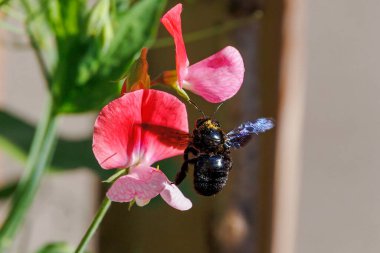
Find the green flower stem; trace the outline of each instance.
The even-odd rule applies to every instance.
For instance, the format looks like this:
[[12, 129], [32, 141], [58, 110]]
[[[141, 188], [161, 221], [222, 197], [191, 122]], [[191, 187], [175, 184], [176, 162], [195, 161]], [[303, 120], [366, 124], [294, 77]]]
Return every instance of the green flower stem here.
[[[190, 43], [204, 39], [210, 38], [218, 35], [226, 33], [244, 25], [248, 24], [250, 22], [260, 20], [264, 14], [262, 10], [258, 10], [251, 14], [250, 16], [236, 19], [233, 19], [223, 23], [207, 28], [203, 29], [190, 33], [184, 34], [184, 39], [186, 43]], [[166, 47], [171, 46], [174, 44], [172, 37], [167, 37], [165, 38], [158, 38], [151, 48], [152, 49], [157, 49]]]
[[[42, 53], [43, 50], [41, 50], [42, 47], [39, 42], [42, 40], [37, 38], [42, 36], [37, 36], [38, 32], [37, 34], [34, 28], [34, 31], [31, 26], [32, 21], [35, 16], [35, 11], [33, 11], [33, 8], [31, 3], [27, 0], [21, 0], [21, 3], [27, 16], [27, 18], [25, 21], [26, 31], [30, 41], [30, 43], [33, 49], [36, 56], [44, 77], [47, 84], [51, 84], [52, 80], [52, 78]], [[34, 4], [35, 8], [36, 4]]]
[[90, 240], [93, 236], [99, 226], [105, 215], [111, 205], [111, 200], [106, 197], [105, 197], [96, 215], [86, 233], [80, 242], [80, 243], [75, 251], [75, 253], [80, 253], [84, 252]]
[[[105, 215], [109, 208], [111, 204], [111, 200], [107, 197], [105, 197], [99, 209], [98, 210], [96, 215], [86, 233], [82, 239], [81, 240], [75, 252], [76, 253], [80, 253], [84, 252], [90, 240], [91, 239], [98, 228]], [[122, 176], [129, 172], [129, 167], [124, 169], [119, 170], [109, 178], [103, 182], [109, 183], [113, 183], [117, 179]]]
[[104, 181], [102, 182], [108, 183], [112, 183], [117, 179], [122, 176], [122, 175], [127, 174], [129, 169], [127, 168], [125, 169], [118, 170], [118, 172], [117, 172], [108, 178], [108, 179]]
[[4, 252], [9, 247], [31, 204], [35, 196], [42, 177], [49, 164], [55, 149], [56, 131], [56, 126], [57, 116], [53, 110], [53, 102], [49, 99], [46, 112], [38, 127], [32, 144], [30, 153], [27, 162], [25, 172], [18, 185], [15, 193], [12, 202], [8, 215], [0, 231], [0, 252]]

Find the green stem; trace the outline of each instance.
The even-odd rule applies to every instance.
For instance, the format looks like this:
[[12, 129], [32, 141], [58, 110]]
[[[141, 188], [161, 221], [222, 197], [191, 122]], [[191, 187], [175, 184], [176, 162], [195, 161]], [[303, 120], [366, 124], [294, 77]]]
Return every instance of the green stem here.
[[21, 0], [21, 3], [24, 9], [27, 14], [27, 19], [25, 20], [26, 30], [29, 37], [30, 43], [32, 47], [33, 48], [44, 77], [47, 84], [51, 84], [52, 80], [52, 78], [48, 68], [45, 60], [42, 54], [42, 47], [40, 44], [41, 39], [37, 38], [40, 37], [37, 32], [36, 34], [36, 29], [32, 29], [31, 25], [35, 18], [36, 12], [33, 8], [32, 6], [33, 6], [30, 2], [30, 1], [25, 0]]
[[87, 245], [99, 226], [109, 208], [111, 204], [111, 200], [106, 197], [105, 197], [96, 215], [86, 233], [75, 251], [75, 253], [80, 253], [84, 252], [87, 246]]
[[53, 110], [53, 105], [50, 99], [43, 119], [38, 126], [31, 148], [31, 150], [27, 162], [25, 172], [18, 185], [15, 193], [12, 202], [8, 215], [0, 231], [0, 252], [4, 252], [10, 245], [30, 206], [35, 196], [41, 180], [42, 176], [44, 173], [50, 162], [51, 157], [55, 150], [56, 130], [56, 126], [57, 116]]
[[[254, 12], [254, 13], [247, 17], [229, 20], [229, 21], [207, 28], [203, 29], [190, 33], [184, 34], [184, 39], [186, 43], [190, 43], [198, 41], [204, 39], [213, 37], [228, 32], [248, 23], [253, 21], [260, 20], [263, 15], [263, 11], [259, 10]], [[167, 37], [165, 38], [161, 38], [157, 39], [155, 43], [152, 45], [151, 49], [157, 49], [166, 47], [171, 46], [174, 44], [172, 37]]]
[[128, 173], [128, 169], [126, 168], [127, 169], [122, 169], [117, 172], [104, 181], [102, 182], [107, 183], [112, 183], [118, 178], [123, 175]]

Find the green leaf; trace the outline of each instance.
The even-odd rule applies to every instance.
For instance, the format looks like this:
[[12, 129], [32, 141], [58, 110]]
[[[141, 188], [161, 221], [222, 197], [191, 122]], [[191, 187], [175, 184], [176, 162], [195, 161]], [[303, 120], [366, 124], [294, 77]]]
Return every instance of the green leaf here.
[[123, 16], [127, 11], [130, 7], [132, 3], [134, 0], [111, 0], [111, 15], [113, 16], [113, 20], [119, 20], [121, 16]]
[[118, 81], [127, 71], [140, 52], [141, 48], [152, 45], [156, 35], [159, 23], [159, 19], [163, 11], [166, 1], [164, 0], [142, 0], [128, 8], [123, 15], [112, 15], [107, 17], [113, 19], [105, 21], [108, 25], [107, 29], [111, 30], [110, 24], [112, 23], [114, 33], [111, 41], [107, 42], [106, 50], [104, 50], [104, 33], [94, 37], [84, 31], [82, 37], [78, 37], [66, 38], [60, 47], [59, 59], [54, 76], [55, 78], [52, 83], [52, 90], [57, 106], [58, 113], [75, 113], [100, 109], [111, 100], [117, 97], [120, 91]]
[[[49, 171], [64, 171], [84, 167], [88, 168], [95, 172], [103, 181], [113, 174], [112, 171], [104, 170], [100, 168], [92, 152], [92, 137], [80, 140], [68, 140], [61, 138], [58, 139], [57, 148]], [[15, 116], [7, 112], [0, 110], [0, 148], [2, 149], [18, 160], [25, 163], [35, 130], [34, 126]]]
[[70, 37], [70, 36], [80, 34], [81, 30], [81, 24], [85, 11], [85, 1], [79, 0], [43, 0], [43, 12], [45, 15], [46, 20], [55, 34], [57, 38], [62, 39]]
[[39, 249], [36, 253], [70, 253], [74, 252], [74, 249], [67, 245], [67, 243], [63, 242], [58, 242], [56, 243], [51, 243], [46, 245]]
[[[120, 87], [119, 80], [127, 71], [143, 47], [149, 47], [155, 39], [159, 24], [159, 19], [165, 7], [166, 0], [142, 0], [132, 4], [128, 1], [114, 0], [101, 0], [105, 5], [98, 4], [89, 11], [85, 0], [40, 0], [40, 4], [36, 6], [31, 6], [33, 10], [29, 17], [28, 27], [29, 34], [35, 43], [35, 49], [40, 57], [40, 62], [45, 62], [44, 71], [49, 89], [52, 94], [56, 113], [77, 113], [98, 110], [120, 94]], [[97, 20], [101, 21], [97, 30], [95, 24]]]
[[138, 56], [142, 48], [151, 46], [157, 33], [159, 23], [159, 19], [161, 16], [166, 3], [164, 0], [145, 0], [137, 3], [128, 11], [126, 15], [121, 18], [115, 30], [117, 31], [108, 51], [108, 52], [101, 57], [101, 61], [108, 68], [102, 68], [100, 74], [104, 76], [110, 75], [117, 79], [126, 72], [128, 68]]

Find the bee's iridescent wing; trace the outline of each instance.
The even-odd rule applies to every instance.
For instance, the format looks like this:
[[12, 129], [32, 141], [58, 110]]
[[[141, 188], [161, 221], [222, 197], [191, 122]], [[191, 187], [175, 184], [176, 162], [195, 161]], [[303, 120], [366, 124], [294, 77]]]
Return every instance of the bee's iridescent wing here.
[[243, 123], [233, 130], [226, 134], [226, 145], [231, 148], [237, 149], [247, 144], [253, 134], [257, 134], [262, 133], [274, 127], [274, 122], [272, 119], [266, 118], [260, 118], [254, 121], [248, 121]]
[[151, 134], [156, 135], [158, 140], [162, 143], [168, 146], [175, 147], [179, 149], [185, 149], [189, 143], [191, 139], [191, 136], [186, 132], [180, 130], [169, 128], [168, 127], [149, 124], [143, 123], [145, 124], [141, 124], [142, 129], [150, 133]]

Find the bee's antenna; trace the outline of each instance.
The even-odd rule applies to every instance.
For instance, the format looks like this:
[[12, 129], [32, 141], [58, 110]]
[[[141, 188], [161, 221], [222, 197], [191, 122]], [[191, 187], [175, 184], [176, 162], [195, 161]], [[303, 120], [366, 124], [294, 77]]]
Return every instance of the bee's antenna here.
[[188, 102], [194, 106], [203, 116], [205, 119], [206, 117], [204, 113], [192, 100], [188, 100]]
[[212, 116], [213, 119], [216, 113], [217, 113], [220, 108], [224, 103], [222, 103], [218, 105], [215, 111]]

